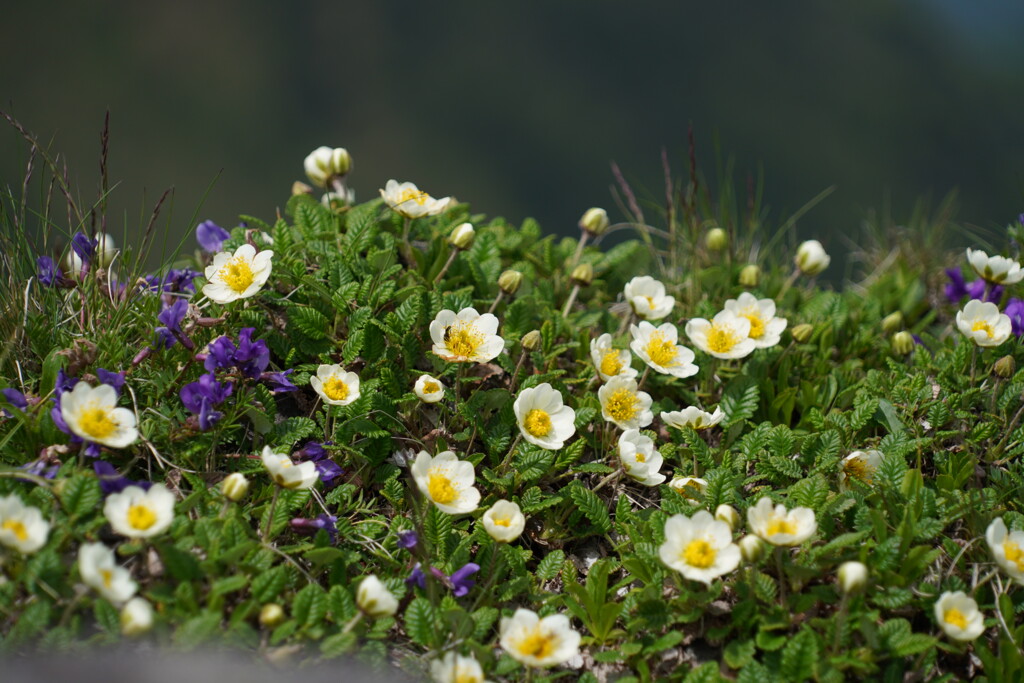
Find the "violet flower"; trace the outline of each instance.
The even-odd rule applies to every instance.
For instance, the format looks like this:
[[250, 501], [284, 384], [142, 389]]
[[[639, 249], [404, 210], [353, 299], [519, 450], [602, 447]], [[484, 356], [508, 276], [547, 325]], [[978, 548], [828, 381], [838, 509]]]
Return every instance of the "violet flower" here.
[[416, 532], [412, 530], [399, 531], [397, 542], [398, 547], [409, 550], [414, 549], [418, 544], [418, 536]]
[[264, 340], [251, 341], [251, 336], [255, 332], [255, 328], [243, 328], [239, 333], [239, 341], [237, 350], [234, 355], [234, 362], [243, 375], [251, 379], [258, 379], [269, 364], [270, 358], [270, 352]]
[[338, 484], [335, 480], [345, 473], [343, 469], [331, 459], [321, 443], [310, 441], [300, 450], [293, 454], [293, 461], [298, 462], [309, 461], [314, 462], [319, 476], [325, 487], [330, 488]]
[[188, 310], [188, 300], [177, 298], [169, 305], [164, 307], [157, 317], [163, 325], [154, 329], [158, 337], [158, 346], [166, 349], [172, 347], [178, 340], [189, 350], [194, 349], [194, 343], [186, 336], [181, 328], [181, 324]]
[[60, 467], [60, 462], [51, 462], [48, 458], [42, 457], [21, 467], [25, 473], [51, 480], [55, 479], [57, 473]]
[[180, 391], [180, 397], [187, 410], [199, 416], [199, 426], [202, 431], [206, 431], [214, 426], [224, 415], [220, 412], [213, 409], [220, 404], [233, 392], [233, 384], [229, 382], [219, 383], [213, 373], [203, 375], [196, 381], [185, 385]]
[[267, 383], [273, 393], [280, 393], [294, 391], [298, 390], [298, 387], [292, 383], [288, 377], [295, 370], [289, 369], [282, 372], [263, 372], [260, 376], [260, 380]]
[[236, 348], [233, 342], [227, 336], [220, 336], [208, 345], [208, 354], [204, 364], [207, 371], [212, 372], [218, 369], [229, 368], [234, 365], [234, 356]]
[[98, 240], [90, 238], [82, 232], [76, 232], [72, 239], [71, 244], [72, 249], [81, 259], [84, 264], [88, 265], [93, 257], [98, 246]]
[[291, 520], [290, 525], [292, 529], [300, 532], [311, 533], [315, 533], [319, 530], [325, 530], [328, 534], [333, 545], [337, 542], [337, 516], [322, 513], [314, 519], [295, 518]]
[[[480, 567], [474, 563], [468, 563], [449, 576], [434, 567], [428, 568], [431, 574], [450, 589], [455, 597], [461, 597], [467, 594], [475, 584], [475, 580], [468, 578], [479, 571]], [[423, 590], [426, 586], [426, 576], [421, 567], [420, 563], [417, 563], [405, 581], [407, 585], [417, 585]]]
[[41, 284], [52, 287], [59, 283], [63, 278], [63, 273], [51, 257], [45, 255], [37, 257], [37, 278]]
[[1016, 298], [1011, 298], [1008, 303], [1003, 313], [1011, 318], [1012, 332], [1018, 337], [1024, 334], [1024, 300]]
[[94, 463], [93, 468], [97, 476], [101, 490], [105, 496], [114, 493], [118, 493], [130, 486], [136, 486], [148, 491], [153, 482], [145, 481], [133, 481], [122, 475], [116, 470], [112, 464], [102, 460], [98, 460]]
[[196, 237], [198, 242], [203, 250], [210, 253], [215, 253], [221, 251], [224, 241], [228, 239], [230, 235], [227, 230], [219, 226], [209, 219], [196, 226]]
[[[11, 406], [24, 412], [28, 405], [27, 399], [22, 392], [14, 388], [6, 388], [0, 391], [0, 392]], [[10, 414], [5, 410], [4, 412], [9, 418]]]
[[119, 397], [125, 381], [125, 374], [122, 372], [115, 372], [109, 371], [103, 368], [98, 368], [97, 373], [97, 377], [101, 383], [112, 386]]

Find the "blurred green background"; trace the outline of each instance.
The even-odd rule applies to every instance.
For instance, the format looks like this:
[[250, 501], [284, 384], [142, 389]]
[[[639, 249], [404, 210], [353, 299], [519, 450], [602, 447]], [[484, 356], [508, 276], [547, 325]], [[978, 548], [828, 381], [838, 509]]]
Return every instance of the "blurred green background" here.
[[[176, 188], [170, 228], [176, 236], [191, 230], [193, 213], [231, 227], [241, 212], [269, 219], [287, 200], [292, 180], [303, 179], [302, 158], [318, 145], [346, 146], [355, 160], [350, 182], [360, 200], [371, 199], [389, 178], [412, 181], [436, 196], [454, 195], [480, 211], [518, 221], [533, 215], [547, 230], [575, 234], [578, 216], [591, 204], [613, 208], [609, 162], [616, 161], [642, 196], [662, 203], [660, 149], [665, 146], [677, 176], [687, 171], [687, 125], [695, 129], [699, 165], [713, 176], [717, 145], [722, 159], [734, 158], [740, 186], [764, 169], [766, 200], [776, 221], [833, 183], [838, 190], [799, 223], [800, 233], [833, 244], [856, 229], [869, 207], [889, 206], [898, 218], [924, 193], [937, 200], [958, 187], [961, 220], [991, 229], [1003, 226], [1024, 210], [1024, 133], [1019, 122], [1024, 106], [1024, 3], [987, 0], [658, 2], [567, 1], [502, 3], [314, 2], [123, 3], [55, 1], [4, 3], [2, 106], [68, 159], [71, 177], [88, 203], [97, 194], [99, 137], [105, 110], [111, 111], [111, 178], [120, 182], [111, 199], [111, 232], [134, 239], [155, 199], [167, 186]], [[5, 124], [0, 135], [0, 181], [18, 192], [28, 151], [16, 132]]]

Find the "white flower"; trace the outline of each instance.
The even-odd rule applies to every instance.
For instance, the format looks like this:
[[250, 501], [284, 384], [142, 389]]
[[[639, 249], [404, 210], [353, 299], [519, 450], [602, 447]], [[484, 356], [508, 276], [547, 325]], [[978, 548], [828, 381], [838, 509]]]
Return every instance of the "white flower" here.
[[750, 329], [749, 336], [755, 343], [755, 348], [766, 348], [777, 345], [781, 338], [781, 333], [786, 329], [788, 321], [783, 318], [775, 317], [776, 306], [774, 300], [766, 298], [758, 300], [755, 296], [745, 291], [736, 299], [728, 299], [724, 305], [724, 310], [730, 311], [738, 316], [747, 318], [750, 322]]
[[420, 491], [443, 512], [450, 514], [470, 513], [477, 509], [481, 494], [474, 486], [475, 474], [472, 462], [459, 460], [453, 451], [445, 451], [432, 458], [426, 451], [421, 450], [411, 468], [411, 472]]
[[128, 637], [135, 637], [146, 633], [152, 628], [153, 620], [153, 609], [149, 602], [139, 596], [128, 601], [124, 606], [120, 614], [120, 622], [122, 634]]
[[137, 583], [132, 579], [129, 571], [116, 563], [114, 552], [102, 543], [86, 543], [80, 546], [78, 554], [79, 573], [84, 583], [97, 591], [107, 600], [116, 604], [123, 603], [130, 599], [137, 591]]
[[751, 326], [750, 321], [728, 310], [723, 310], [716, 314], [712, 321], [700, 318], [692, 319], [686, 323], [685, 332], [692, 342], [706, 353], [721, 359], [738, 359], [749, 355], [756, 347], [755, 341], [749, 337]]
[[251, 244], [243, 244], [237, 248], [233, 255], [228, 252], [221, 252], [215, 255], [212, 263], [205, 270], [205, 276], [209, 282], [202, 288], [202, 293], [216, 303], [225, 304], [239, 299], [253, 296], [262, 288], [271, 274], [273, 251], [264, 249], [258, 253]]
[[693, 362], [695, 355], [689, 348], [677, 344], [678, 334], [676, 327], [670, 323], [664, 323], [657, 327], [643, 320], [639, 325], [631, 325], [630, 328], [633, 339], [630, 346], [634, 353], [649, 366], [657, 372], [680, 378], [690, 377], [698, 372], [698, 368]]
[[324, 402], [330, 405], [344, 406], [350, 404], [360, 397], [360, 381], [358, 375], [353, 372], [347, 372], [338, 364], [329, 365], [322, 364], [317, 367], [317, 375], [310, 377], [310, 384], [316, 392], [320, 395]]
[[108, 496], [104, 505], [104, 514], [115, 532], [131, 538], [149, 538], [164, 532], [173, 522], [175, 498], [173, 494], [164, 484], [156, 483], [147, 491], [137, 486], [129, 486], [122, 491]]
[[735, 531], [739, 526], [741, 522], [741, 518], [738, 511], [730, 505], [726, 504], [721, 504], [717, 506], [714, 515], [715, 519], [723, 522], [729, 525], [730, 530]]
[[652, 401], [651, 396], [645, 392], [638, 391], [638, 385], [635, 379], [618, 376], [611, 379], [599, 388], [598, 395], [602, 410], [602, 415], [605, 420], [613, 422], [622, 429], [636, 429], [648, 426], [653, 420], [653, 414], [650, 408]]
[[681, 514], [670, 517], [665, 524], [665, 541], [659, 548], [659, 556], [665, 565], [679, 572], [686, 578], [710, 585], [714, 579], [736, 569], [741, 559], [740, 548], [732, 542], [731, 529], [727, 523], [715, 519], [705, 510], [700, 510], [689, 518]]
[[866, 451], [854, 451], [844, 458], [840, 465], [839, 480], [840, 489], [845, 490], [848, 486], [848, 479], [855, 479], [866, 485], [870, 486], [874, 476], [882, 462], [883, 454], [875, 449]]
[[484, 676], [481, 666], [472, 656], [465, 657], [450, 650], [442, 659], [437, 659], [431, 662], [431, 675], [435, 683], [485, 683]]
[[113, 236], [107, 233], [100, 232], [96, 234], [97, 243], [96, 256], [101, 267], [108, 267], [112, 262], [117, 253], [117, 248]]
[[613, 377], [618, 376], [633, 378], [637, 376], [637, 370], [631, 367], [631, 356], [628, 350], [615, 349], [612, 345], [612, 336], [606, 332], [590, 342], [590, 348], [591, 358], [595, 368], [602, 381], [607, 382]]
[[747, 517], [750, 530], [769, 543], [780, 546], [793, 546], [801, 544], [815, 533], [817, 527], [814, 512], [810, 508], [798, 507], [788, 511], [783, 504], [774, 505], [768, 496], [761, 498], [756, 505], [748, 509]]
[[986, 531], [986, 539], [993, 557], [998, 565], [1017, 583], [1024, 585], [1024, 531], [1018, 530], [1009, 532], [1002, 518], [997, 518], [991, 522]]
[[723, 420], [725, 416], [720, 407], [716, 407], [713, 413], [706, 412], [694, 406], [689, 406], [680, 411], [661, 412], [660, 416], [663, 422], [668, 426], [679, 429], [683, 429], [688, 427], [699, 431], [708, 429], [717, 425]]
[[415, 395], [422, 401], [426, 403], [436, 403], [440, 401], [444, 398], [445, 388], [443, 384], [437, 379], [429, 375], [421, 375], [416, 381], [413, 388]]
[[934, 609], [936, 620], [948, 637], [960, 641], [971, 641], [981, 635], [985, 629], [982, 615], [978, 608], [976, 601], [961, 591], [943, 593], [935, 604]]
[[274, 482], [285, 489], [310, 489], [318, 479], [318, 473], [314, 462], [308, 461], [303, 462], [297, 465], [287, 455], [275, 453], [270, 446], [265, 446], [261, 457], [263, 464]]
[[816, 240], [810, 240], [804, 242], [798, 247], [795, 258], [795, 262], [797, 266], [804, 274], [813, 276], [822, 272], [830, 264], [830, 257], [825, 251], [820, 242]]
[[636, 429], [627, 429], [620, 436], [618, 443], [619, 459], [627, 476], [647, 486], [658, 486], [666, 480], [666, 476], [659, 472], [664, 460], [659, 451], [655, 450], [653, 440], [643, 435]]
[[41, 512], [37, 507], [25, 505], [19, 496], [14, 494], [7, 496], [0, 496], [0, 544], [15, 549], [24, 554], [34, 553], [42, 547], [47, 541], [50, 525], [43, 517]]
[[440, 214], [449, 208], [454, 202], [451, 197], [436, 199], [427, 193], [418, 189], [416, 185], [410, 182], [399, 183], [392, 179], [387, 182], [385, 188], [380, 190], [380, 194], [391, 209], [407, 218], [415, 218]]
[[129, 409], [116, 406], [118, 398], [117, 391], [111, 386], [103, 384], [94, 388], [85, 381], [78, 381], [71, 391], [67, 391], [62, 394], [60, 403], [62, 416], [69, 429], [80, 438], [114, 448], [123, 448], [135, 442], [138, 437], [135, 414]]
[[1012, 330], [1012, 324], [1008, 315], [999, 312], [997, 304], [971, 299], [963, 309], [957, 313], [956, 320], [958, 328], [961, 332], [979, 346], [986, 347], [995, 347], [1000, 345], [1008, 339]]
[[321, 146], [309, 154], [304, 161], [304, 169], [310, 180], [319, 187], [327, 187], [333, 177], [347, 174], [351, 167], [351, 157], [345, 148], [330, 148], [326, 146]]
[[1024, 279], [1024, 272], [1018, 262], [999, 255], [989, 256], [984, 251], [967, 248], [966, 253], [967, 258], [974, 270], [985, 280], [994, 284], [1008, 285], [1017, 283]]
[[496, 541], [506, 543], [514, 541], [521, 535], [525, 527], [525, 518], [517, 503], [502, 499], [495, 502], [484, 514], [481, 519], [487, 533]]
[[562, 394], [548, 383], [542, 383], [535, 387], [524, 389], [520, 392], [514, 403], [513, 408], [522, 436], [530, 443], [547, 450], [557, 450], [562, 448], [566, 440], [572, 437], [575, 432], [575, 412], [571, 407], [563, 405]]
[[674, 477], [669, 484], [670, 487], [684, 497], [697, 500], [692, 493], [697, 493], [703, 496], [707, 489], [708, 485], [707, 481], [702, 478], [696, 477]]
[[527, 609], [519, 608], [511, 618], [503, 617], [500, 626], [500, 645], [511, 657], [528, 666], [537, 667], [547, 667], [565, 662], [579, 654], [580, 634], [571, 627], [568, 617], [562, 614], [553, 614], [540, 619], [537, 613]]
[[398, 600], [374, 574], [369, 574], [361, 581], [357, 589], [356, 596], [357, 605], [367, 616], [374, 617], [391, 616], [396, 613], [398, 606]]
[[441, 310], [430, 324], [429, 330], [433, 343], [432, 352], [443, 359], [452, 362], [487, 362], [500, 355], [505, 343], [503, 338], [497, 335], [498, 321], [494, 315], [487, 313], [481, 315], [473, 308], [464, 308], [457, 314], [447, 309]]
[[675, 301], [674, 297], [666, 295], [664, 285], [650, 276], [638, 276], [630, 280], [624, 287], [624, 295], [626, 300], [632, 307], [637, 316], [645, 320], [660, 320], [671, 314]]
[[856, 561], [848, 561], [841, 564], [837, 571], [837, 580], [841, 591], [845, 594], [860, 590], [866, 585], [868, 577], [868, 569], [863, 563]]

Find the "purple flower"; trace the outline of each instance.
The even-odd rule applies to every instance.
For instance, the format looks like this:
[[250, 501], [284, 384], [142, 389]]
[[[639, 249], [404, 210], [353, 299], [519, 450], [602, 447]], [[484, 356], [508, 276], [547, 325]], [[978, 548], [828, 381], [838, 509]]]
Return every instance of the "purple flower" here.
[[282, 372], [263, 372], [260, 377], [260, 380], [266, 383], [270, 386], [272, 393], [280, 393], [294, 391], [298, 390], [298, 387], [292, 383], [288, 377], [295, 370], [289, 369]]
[[112, 386], [119, 396], [125, 382], [125, 374], [116, 372], [109, 371], [103, 368], [99, 368], [97, 371], [97, 377], [101, 383]]
[[187, 410], [199, 416], [199, 425], [201, 430], [206, 431], [215, 425], [224, 415], [220, 412], [213, 409], [232, 394], [233, 384], [229, 382], [219, 383], [216, 379], [215, 373], [203, 374], [197, 381], [185, 385], [180, 392], [180, 397]]
[[204, 363], [205, 370], [212, 372], [221, 368], [231, 368], [234, 364], [234, 356], [236, 348], [233, 342], [227, 336], [221, 336], [208, 345], [208, 355]]
[[261, 340], [252, 343], [251, 337], [255, 330], [254, 328], [243, 328], [239, 333], [239, 341], [237, 350], [234, 355], [235, 363], [242, 374], [251, 379], [258, 379], [269, 364], [270, 358], [270, 352], [265, 341]]
[[331, 488], [339, 482], [334, 481], [344, 474], [344, 471], [338, 464], [331, 460], [325, 459], [314, 463], [319, 476], [326, 488]]
[[409, 575], [405, 580], [406, 585], [416, 585], [423, 589], [426, 587], [426, 577], [421, 568], [421, 563], [416, 563]]
[[313, 533], [319, 530], [325, 530], [328, 534], [332, 544], [337, 543], [337, 517], [323, 512], [314, 519], [295, 518], [291, 520], [290, 525], [293, 529], [300, 532]]
[[72, 390], [79, 380], [75, 377], [66, 374], [63, 369], [59, 369], [55, 385], [56, 398], [59, 400], [60, 397], [64, 392]]
[[[13, 388], [6, 388], [0, 391], [9, 404], [13, 407], [23, 411], [27, 408], [28, 404], [26, 397], [21, 391]], [[10, 418], [11, 414], [4, 409], [3, 413]]]
[[42, 457], [21, 467], [27, 474], [37, 476], [51, 480], [55, 478], [60, 466], [60, 462], [51, 462], [47, 457]]
[[90, 238], [82, 232], [77, 232], [72, 239], [71, 244], [72, 249], [81, 259], [84, 264], [89, 264], [93, 256], [98, 245], [98, 241]]
[[411, 530], [407, 530], [405, 531], [399, 531], [398, 536], [397, 545], [401, 548], [410, 550], [416, 547], [418, 543], [418, 537], [415, 531]]
[[82, 439], [73, 433], [67, 425], [63, 418], [61, 407], [61, 397], [64, 392], [71, 390], [78, 381], [77, 378], [67, 375], [62, 368], [58, 372], [55, 384], [55, 394], [53, 399], [54, 405], [51, 411], [51, 418], [57, 427], [63, 432], [71, 437], [71, 443], [81, 443]]
[[1018, 337], [1024, 334], [1024, 300], [1016, 298], [1011, 298], [1008, 303], [1004, 311], [1005, 314], [1010, 317], [1012, 328], [1012, 332]]
[[221, 251], [223, 242], [231, 236], [227, 231], [210, 220], [206, 220], [196, 227], [196, 238], [202, 249], [207, 252], [213, 253]]
[[472, 563], [468, 563], [453, 573], [449, 579], [449, 585], [452, 590], [455, 597], [461, 597], [467, 594], [471, 588], [475, 585], [475, 581], [468, 578], [480, 570], [479, 565]]
[[303, 461], [307, 460], [317, 462], [327, 458], [328, 454], [323, 445], [315, 441], [310, 441], [305, 444], [303, 448], [295, 453], [295, 461]]
[[37, 278], [44, 286], [54, 286], [63, 278], [63, 274], [52, 258], [44, 255], [37, 258]]
[[184, 333], [180, 326], [188, 310], [188, 300], [178, 298], [169, 305], [164, 307], [157, 317], [163, 325], [154, 329], [158, 337], [157, 347], [171, 348], [177, 341], [181, 341], [184, 346], [190, 350], [194, 348], [194, 343]]
[[149, 490], [153, 482], [145, 481], [133, 481], [119, 474], [112, 464], [99, 460], [94, 463], [93, 467], [99, 481], [100, 488], [104, 495], [109, 495], [113, 493], [118, 493], [130, 486], [137, 486], [145, 490]]

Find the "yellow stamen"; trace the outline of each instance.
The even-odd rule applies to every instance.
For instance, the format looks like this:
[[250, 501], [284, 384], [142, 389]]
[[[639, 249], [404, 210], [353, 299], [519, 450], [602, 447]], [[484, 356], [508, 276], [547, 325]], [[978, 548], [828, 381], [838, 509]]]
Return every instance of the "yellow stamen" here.
[[239, 294], [243, 293], [254, 281], [254, 276], [249, 263], [243, 257], [236, 257], [229, 260], [221, 269], [219, 273], [220, 277], [229, 288]]
[[994, 330], [990, 324], [984, 320], [977, 320], [973, 322], [972, 327], [971, 326], [972, 331], [976, 331], [983, 330], [986, 334], [988, 338], [993, 338], [994, 334]]
[[619, 374], [623, 368], [623, 364], [621, 360], [619, 351], [615, 349], [609, 349], [603, 354], [600, 364], [600, 371], [605, 375], [611, 377]]
[[616, 422], [627, 422], [633, 419], [639, 411], [639, 399], [635, 393], [625, 388], [620, 388], [612, 393], [606, 401], [605, 410]]
[[648, 301], [649, 310], [654, 310], [656, 306], [653, 298], [649, 296], [648, 296], [644, 298]]
[[451, 354], [468, 358], [473, 357], [484, 341], [484, 335], [470, 322], [457, 322], [449, 328], [446, 338], [446, 345]]
[[641, 463], [645, 463], [646, 459], [644, 454], [642, 452], [638, 451], [635, 454], [635, 458], [636, 462]]
[[543, 659], [549, 657], [555, 649], [554, 638], [542, 634], [539, 629], [535, 629], [517, 645], [517, 650], [523, 655]]
[[428, 476], [428, 492], [432, 500], [437, 503], [444, 504], [448, 504], [452, 502], [457, 498], [458, 494], [450, 479], [442, 473], [431, 471]]
[[440, 384], [434, 381], [428, 380], [423, 383], [423, 393], [428, 394], [437, 393], [440, 389]]
[[495, 525], [505, 527], [509, 527], [511, 524], [511, 517], [502, 518], [494, 517], [492, 520]]
[[532, 436], [539, 438], [546, 437], [552, 430], [552, 425], [550, 416], [546, 411], [539, 409], [531, 409], [528, 413], [524, 421], [524, 428], [526, 432]]
[[341, 401], [346, 400], [349, 394], [349, 389], [347, 384], [337, 376], [332, 376], [324, 381], [322, 387], [324, 392], [330, 400]]
[[705, 569], [713, 565], [716, 558], [717, 552], [706, 540], [698, 539], [690, 542], [683, 551], [682, 556], [685, 562], [691, 566], [698, 568]]
[[669, 367], [676, 364], [675, 361], [677, 353], [675, 344], [661, 333], [656, 331], [651, 334], [645, 350], [652, 363], [664, 367]]
[[474, 673], [464, 671], [460, 668], [457, 668], [454, 683], [481, 683], [482, 679]]
[[422, 207], [431, 197], [429, 194], [423, 191], [408, 188], [402, 192], [398, 199], [398, 204], [402, 204], [411, 201]]
[[731, 326], [713, 323], [707, 333], [707, 344], [709, 349], [715, 353], [727, 353], [740, 341], [739, 337], [735, 334]]
[[12, 532], [18, 540], [23, 542], [28, 539], [28, 534], [26, 528], [22, 522], [18, 520], [7, 520], [3, 522], [2, 529]]
[[101, 576], [103, 581], [103, 585], [108, 589], [112, 587], [113, 571], [109, 569], [101, 569], [99, 572]]
[[856, 479], [866, 484], [870, 484], [875, 468], [870, 465], [866, 458], [860, 457], [847, 460], [843, 463], [843, 470], [847, 477]]
[[107, 437], [116, 430], [118, 425], [110, 416], [110, 411], [94, 404], [81, 412], [79, 417], [78, 424], [79, 428], [89, 436], [96, 439], [102, 439]]
[[943, 619], [946, 623], [962, 629], [966, 628], [967, 624], [967, 620], [964, 614], [954, 607], [945, 611]]
[[796, 535], [797, 529], [796, 525], [785, 518], [773, 517], [767, 526], [766, 533], [767, 536], [774, 536], [778, 534]]
[[755, 339], [759, 339], [765, 334], [765, 324], [756, 308], [750, 308], [740, 314], [750, 321], [750, 330], [749, 337]]
[[1003, 543], [1004, 554], [1008, 562], [1014, 564], [1019, 571], [1024, 571], [1024, 550], [1016, 543], [1008, 540]]
[[138, 530], [143, 531], [147, 530], [155, 524], [157, 520], [156, 514], [148, 507], [142, 504], [137, 504], [130, 506], [127, 512], [127, 520], [130, 526]]

